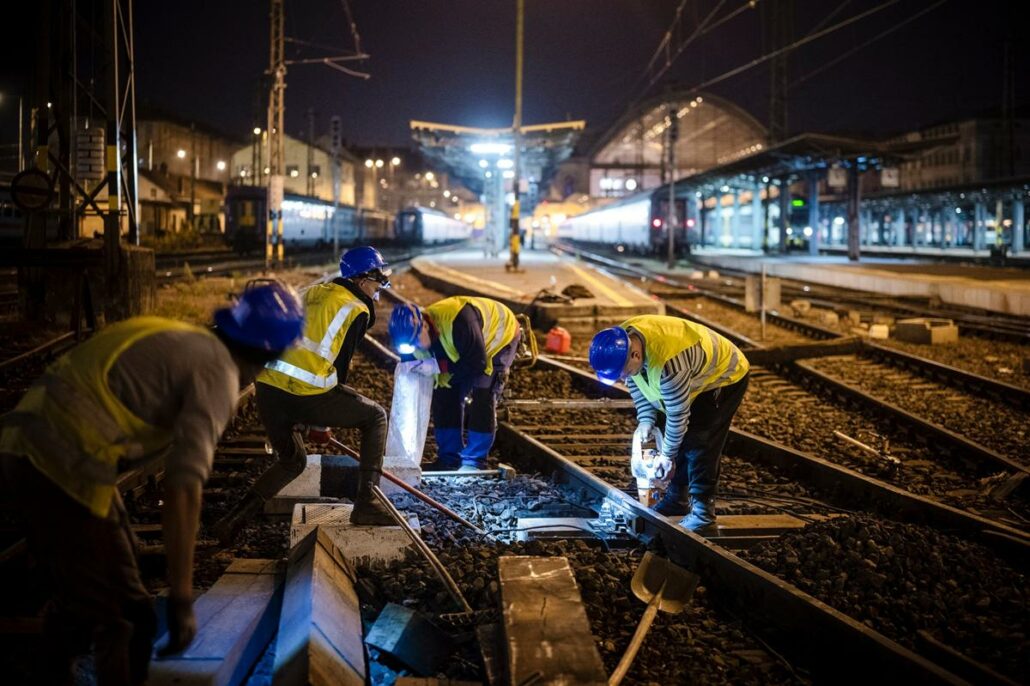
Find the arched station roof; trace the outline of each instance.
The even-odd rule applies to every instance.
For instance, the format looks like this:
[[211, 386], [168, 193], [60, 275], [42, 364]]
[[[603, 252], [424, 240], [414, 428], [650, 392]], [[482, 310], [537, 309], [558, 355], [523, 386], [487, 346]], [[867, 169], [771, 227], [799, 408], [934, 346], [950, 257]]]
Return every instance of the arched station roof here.
[[662, 163], [663, 143], [669, 123], [670, 103], [677, 116], [679, 131], [676, 149], [676, 167], [680, 174], [698, 173], [763, 150], [767, 143], [767, 131], [754, 117], [728, 100], [711, 94], [684, 91], [656, 97], [641, 103], [622, 116], [601, 138], [591, 152], [591, 165], [596, 167], [636, 169], [660, 167]]

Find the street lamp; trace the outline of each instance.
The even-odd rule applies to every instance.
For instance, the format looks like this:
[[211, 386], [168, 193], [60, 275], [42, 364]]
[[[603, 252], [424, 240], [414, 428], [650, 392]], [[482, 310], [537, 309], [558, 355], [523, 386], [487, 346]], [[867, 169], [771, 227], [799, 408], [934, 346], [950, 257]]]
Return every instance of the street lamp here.
[[395, 167], [400, 165], [401, 161], [399, 157], [395, 156], [390, 161], [391, 166]]
[[216, 164], [216, 167], [218, 171], [222, 172], [226, 170], [226, 162], [223, 160], [218, 160]]
[[181, 159], [185, 159], [186, 155], [187, 154], [185, 149], [178, 149], [176, 153], [177, 158]]

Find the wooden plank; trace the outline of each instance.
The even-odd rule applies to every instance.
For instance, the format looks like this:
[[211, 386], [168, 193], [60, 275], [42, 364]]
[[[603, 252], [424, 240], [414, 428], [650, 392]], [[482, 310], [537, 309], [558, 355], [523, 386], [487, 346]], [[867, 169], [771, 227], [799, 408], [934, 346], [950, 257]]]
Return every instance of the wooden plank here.
[[323, 530], [317, 526], [293, 548], [289, 557], [286, 586], [280, 619], [273, 680], [274, 686], [331, 684], [361, 686], [365, 683], [366, 667], [359, 602], [355, 589], [356, 573]]
[[153, 661], [148, 682], [152, 686], [212, 686], [233, 685], [242, 683], [274, 634], [281, 601], [282, 565], [276, 560], [236, 560], [210, 589], [193, 603], [198, 626], [197, 635], [190, 647], [177, 657]]
[[497, 560], [503, 612], [503, 623], [508, 669], [508, 684], [515, 686], [522, 683], [536, 672], [541, 672], [539, 683], [607, 684], [607, 675], [593, 637], [577, 584], [567, 559], [560, 557], [505, 556]]

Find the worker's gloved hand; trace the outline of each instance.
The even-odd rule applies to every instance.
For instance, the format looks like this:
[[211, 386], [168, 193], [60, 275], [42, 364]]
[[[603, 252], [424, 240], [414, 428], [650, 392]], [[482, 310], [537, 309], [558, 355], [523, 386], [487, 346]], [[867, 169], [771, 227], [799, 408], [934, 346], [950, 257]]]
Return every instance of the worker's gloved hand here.
[[333, 437], [332, 431], [329, 427], [313, 426], [309, 426], [307, 429], [307, 440], [316, 444], [324, 444], [329, 442]]
[[633, 436], [634, 446], [638, 440], [640, 445], [644, 445], [645, 444], [656, 435], [656, 430], [653, 424], [649, 422], [641, 422], [636, 429]]
[[427, 359], [419, 359], [400, 362], [401, 370], [410, 373], [418, 374], [424, 376], [432, 376], [440, 373], [439, 366], [435, 358], [429, 358]]
[[675, 462], [673, 458], [663, 454], [654, 459], [652, 482], [654, 487], [663, 491], [667, 490], [675, 473]]
[[193, 611], [192, 599], [186, 598], [178, 598], [169, 596], [167, 603], [167, 618], [169, 639], [167, 644], [159, 652], [159, 656], [164, 657], [181, 653], [188, 647], [195, 637], [197, 630], [196, 620]]

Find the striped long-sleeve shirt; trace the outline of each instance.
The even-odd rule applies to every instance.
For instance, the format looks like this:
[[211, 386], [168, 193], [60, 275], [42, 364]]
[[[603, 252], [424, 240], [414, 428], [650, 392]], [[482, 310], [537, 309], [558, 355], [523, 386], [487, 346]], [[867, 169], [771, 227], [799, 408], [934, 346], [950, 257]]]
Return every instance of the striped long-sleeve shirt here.
[[[666, 417], [665, 431], [663, 439], [662, 454], [672, 457], [676, 455], [687, 432], [692, 401], [703, 390], [700, 386], [702, 372], [706, 364], [706, 356], [699, 342], [676, 355], [665, 364], [661, 377], [660, 386]], [[631, 378], [626, 381], [636, 408], [638, 422], [655, 424], [659, 407], [649, 401]]]

